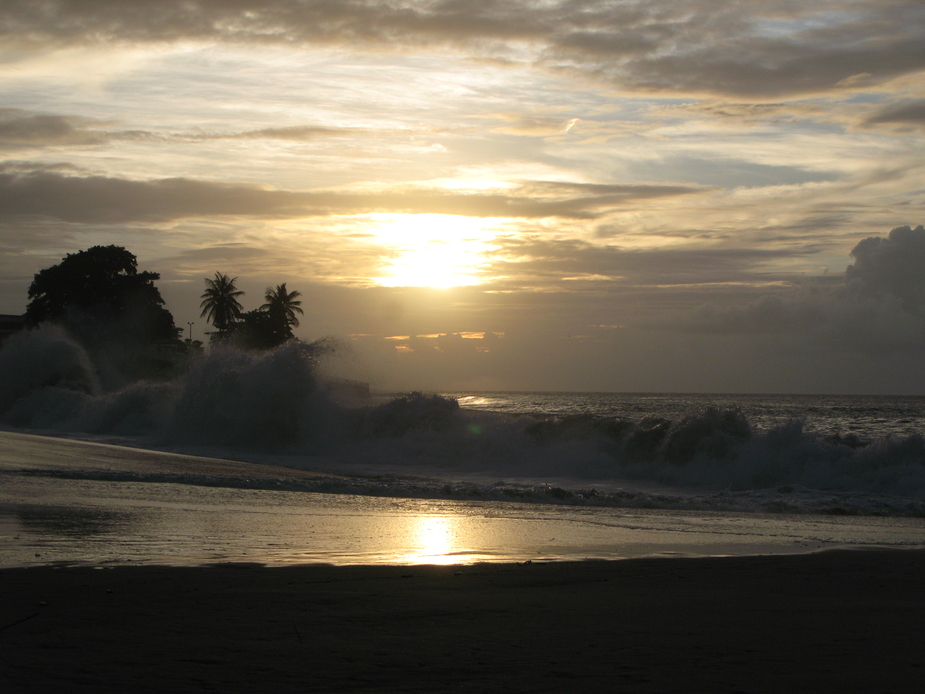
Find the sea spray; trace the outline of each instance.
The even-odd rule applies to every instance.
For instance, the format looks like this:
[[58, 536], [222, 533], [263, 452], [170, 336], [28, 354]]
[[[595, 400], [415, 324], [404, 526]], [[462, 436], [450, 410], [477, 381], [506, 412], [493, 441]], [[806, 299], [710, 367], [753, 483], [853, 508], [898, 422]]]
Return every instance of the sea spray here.
[[26, 427], [50, 427], [68, 422], [78, 416], [85, 399], [101, 392], [95, 368], [83, 347], [60, 327], [48, 325], [20, 333], [9, 339], [0, 351], [0, 413], [5, 423]]
[[264, 352], [244, 352], [231, 348], [216, 349], [207, 357], [196, 362], [185, 376], [180, 379], [179, 394], [172, 415], [158, 435], [167, 442], [180, 442], [229, 445], [253, 449], [274, 450], [309, 441], [323, 429], [315, 419], [319, 415], [323, 417], [324, 403], [318, 408], [314, 402], [320, 398], [314, 371], [317, 355], [312, 346], [293, 341], [275, 350]]
[[[138, 444], [183, 451], [212, 447], [221, 455], [343, 473], [361, 472], [346, 486], [354, 492], [409, 494], [444, 493], [433, 490], [480, 489], [479, 485], [458, 487], [463, 479], [499, 480], [492, 493], [562, 503], [613, 503], [615, 497], [594, 490], [655, 483], [679, 490], [710, 489], [723, 492], [722, 504], [742, 493], [763, 499], [761, 509], [812, 508], [812, 497], [832, 507], [831, 494], [853, 495], [852, 508], [907, 509], [903, 499], [925, 501], [925, 440], [919, 435], [867, 439], [809, 431], [799, 417], [760, 428], [738, 407], [701, 407], [675, 417], [648, 416], [637, 419], [622, 416], [511, 414], [463, 409], [455, 398], [417, 393], [396, 397], [386, 403], [347, 408], [335, 401], [317, 368], [327, 346], [294, 342], [266, 352], [246, 352], [224, 347], [192, 361], [184, 375], [165, 381], [141, 381], [102, 392], [90, 360], [77, 343], [56, 328], [40, 328], [15, 337], [0, 352], [0, 421], [8, 425], [100, 436], [133, 437]], [[865, 502], [856, 495], [888, 496], [896, 503]], [[626, 491], [621, 503], [653, 503]], [[444, 480], [438, 484], [399, 482], [410, 478]], [[331, 490], [344, 488], [344, 482], [333, 481]], [[554, 480], [536, 488], [536, 480]]]

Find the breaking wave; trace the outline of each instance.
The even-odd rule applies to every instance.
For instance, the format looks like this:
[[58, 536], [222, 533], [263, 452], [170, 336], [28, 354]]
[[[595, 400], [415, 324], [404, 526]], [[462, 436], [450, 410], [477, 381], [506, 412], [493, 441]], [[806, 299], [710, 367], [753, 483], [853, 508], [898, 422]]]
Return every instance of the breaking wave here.
[[824, 435], [810, 431], [800, 419], [759, 430], [739, 408], [704, 407], [676, 418], [648, 417], [637, 420], [587, 415], [555, 417], [465, 410], [452, 398], [414, 393], [376, 404], [349, 407], [339, 403], [331, 385], [318, 377], [319, 346], [294, 342], [264, 354], [222, 349], [193, 361], [183, 376], [168, 382], [139, 382], [104, 392], [96, 375], [98, 369], [80, 346], [59, 329], [45, 327], [15, 336], [0, 352], [0, 421], [6, 426], [114, 438], [149, 447], [266, 462], [332, 473], [306, 485], [305, 490], [416, 496], [482, 497], [560, 503], [792, 512], [797, 511], [925, 516], [925, 440], [921, 435], [893, 436], [864, 440], [852, 435]]

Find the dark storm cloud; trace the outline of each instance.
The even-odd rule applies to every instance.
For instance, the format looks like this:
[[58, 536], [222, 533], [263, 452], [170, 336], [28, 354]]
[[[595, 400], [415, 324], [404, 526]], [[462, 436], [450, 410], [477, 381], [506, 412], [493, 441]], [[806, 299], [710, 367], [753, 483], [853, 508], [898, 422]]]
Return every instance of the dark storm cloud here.
[[640, 90], [710, 93], [765, 98], [827, 91], [877, 84], [894, 77], [925, 69], [925, 53], [921, 49], [925, 31], [925, 8], [914, 2], [824, 2], [811, 5], [787, 1], [749, 4], [746, 11], [739, 2], [637, 3], [644, 14], [624, 24], [603, 17], [591, 33], [570, 32], [549, 46], [556, 55], [572, 60], [583, 70]]
[[845, 278], [849, 290], [864, 296], [891, 296], [899, 299], [907, 311], [917, 313], [925, 311], [925, 227], [921, 225], [914, 228], [907, 226], [894, 228], [887, 237], [870, 237], [860, 242], [850, 253], [856, 262], [846, 269]]
[[167, 259], [174, 261], [176, 266], [186, 263], [198, 266], [209, 263], [226, 263], [239, 264], [264, 257], [270, 253], [267, 249], [243, 243], [226, 243], [212, 245], [206, 248], [184, 250], [183, 256]]
[[728, 305], [709, 302], [696, 307], [684, 316], [661, 317], [650, 323], [652, 327], [679, 329], [685, 332], [712, 334], [760, 334], [786, 332], [813, 332], [824, 322], [826, 315], [823, 302], [816, 300], [815, 287], [809, 288], [804, 287], [799, 289], [781, 290], [775, 294], [765, 294], [739, 305]]
[[[529, 239], [500, 239], [493, 242], [500, 247], [499, 259], [492, 271], [497, 275], [516, 275], [520, 282], [557, 282], [568, 279], [594, 278], [595, 283], [610, 281], [623, 287], [660, 285], [664, 286], [693, 284], [774, 281], [783, 277], [761, 268], [776, 260], [813, 253], [813, 249], [789, 250], [772, 250], [729, 248], [706, 249], [629, 250], [613, 246], [601, 246], [578, 240], [552, 240], [533, 238]], [[504, 271], [507, 264], [511, 265], [508, 272]]]
[[259, 129], [235, 132], [197, 133], [181, 132], [166, 134], [137, 130], [107, 130], [105, 124], [72, 115], [35, 113], [13, 108], [0, 108], [0, 145], [56, 146], [67, 145], [98, 145], [120, 140], [163, 142], [173, 141], [180, 142], [226, 139], [270, 139], [292, 141], [307, 141], [324, 138], [364, 135], [382, 136], [383, 132], [354, 128], [335, 128], [322, 126], [302, 125]]
[[814, 116], [828, 113], [815, 104], [807, 103], [743, 103], [710, 100], [712, 101], [696, 101], [659, 107], [652, 112], [668, 118], [686, 118], [692, 115], [710, 117], [743, 124], [792, 121], [798, 117], [804, 119]]
[[162, 221], [200, 215], [245, 215], [294, 212], [300, 205], [294, 194], [283, 191], [268, 191], [253, 187], [223, 185], [178, 178], [144, 182], [100, 176], [66, 176], [53, 172], [10, 173], [0, 170], [0, 218], [31, 217], [45, 217], [80, 223], [122, 223], [136, 221]]
[[360, 214], [374, 212], [435, 213], [482, 217], [595, 219], [616, 206], [640, 199], [695, 193], [700, 189], [677, 186], [583, 186], [579, 184], [542, 182], [503, 193], [448, 193], [444, 191], [408, 187], [373, 193], [291, 191], [179, 178], [139, 181], [102, 176], [70, 176], [44, 169], [25, 171], [0, 166], [0, 219], [13, 219], [21, 217], [45, 217], [80, 223], [100, 223], [155, 222], [214, 215], [253, 216], [270, 218]]
[[86, 129], [82, 120], [78, 118], [59, 115], [43, 114], [32, 114], [16, 109], [0, 109], [0, 144], [31, 145], [76, 145], [99, 144], [109, 140], [105, 134]]
[[785, 0], [744, 4], [730, 0], [690, 0], [668, 3], [647, 1], [612, 3], [565, 0], [558, 2], [483, 0], [456, 0], [384, 3], [371, 0], [166, 0], [132, 4], [117, 0], [14, 0], [6, 3], [0, 19], [0, 39], [12, 46], [63, 46], [98, 43], [166, 42], [192, 40], [253, 44], [366, 46], [378, 50], [400, 50], [429, 45], [456, 45], [484, 58], [503, 57], [505, 51], [526, 44], [539, 53], [541, 63], [552, 69], [571, 69], [641, 90], [735, 94], [761, 98], [829, 91], [872, 84], [925, 69], [925, 9], [919, 2], [890, 0], [822, 1], [810, 4]]
[[531, 181], [523, 183], [523, 190], [527, 192], [535, 192], [554, 195], [588, 195], [611, 200], [653, 198], [677, 195], [683, 195], [702, 191], [702, 189], [688, 186], [652, 185], [619, 185], [582, 183], [551, 181]]
[[407, 3], [384, 3], [372, 0], [160, 0], [141, 5], [112, 0], [14, 0], [9, 3], [0, 22], [0, 32], [12, 38], [63, 44], [128, 41], [220, 40], [259, 43], [283, 43], [287, 44], [340, 42], [385, 43], [395, 40], [425, 42], [472, 39], [520, 39], [543, 36], [550, 30], [549, 22], [557, 12], [526, 13], [524, 4], [479, 0]]
[[0, 147], [45, 146], [81, 146], [106, 144], [115, 140], [154, 141], [162, 141], [168, 139], [154, 133], [136, 130], [126, 131], [109, 131], [102, 128], [103, 124], [77, 116], [57, 114], [34, 113], [18, 109], [0, 109]]
[[0, 109], [0, 143], [8, 144], [94, 144], [100, 140], [92, 134], [75, 127], [74, 119], [63, 116], [39, 115], [27, 115], [17, 109]]
[[917, 101], [907, 102], [890, 106], [881, 110], [867, 119], [866, 124], [871, 125], [886, 123], [891, 124], [907, 124], [912, 125], [925, 126], [925, 100], [919, 100]]
[[795, 333], [824, 344], [877, 350], [888, 349], [920, 349], [925, 343], [925, 241], [925, 226], [906, 226], [894, 228], [887, 237], [870, 237], [858, 243], [850, 254], [856, 261], [848, 266], [843, 276], [801, 282], [773, 294], [769, 293], [738, 306], [706, 303], [687, 315], [658, 319], [660, 327], [694, 332], [727, 334]]
[[893, 41], [884, 46], [870, 37], [870, 45], [850, 46], [830, 46], [801, 42], [795, 39], [759, 39], [747, 36], [679, 54], [642, 57], [632, 62], [626, 69], [614, 72], [613, 79], [644, 90], [680, 92], [701, 92], [738, 95], [763, 98], [812, 93], [820, 93], [852, 87], [870, 87], [891, 78], [925, 69], [925, 55], [922, 50], [924, 35], [903, 41]]

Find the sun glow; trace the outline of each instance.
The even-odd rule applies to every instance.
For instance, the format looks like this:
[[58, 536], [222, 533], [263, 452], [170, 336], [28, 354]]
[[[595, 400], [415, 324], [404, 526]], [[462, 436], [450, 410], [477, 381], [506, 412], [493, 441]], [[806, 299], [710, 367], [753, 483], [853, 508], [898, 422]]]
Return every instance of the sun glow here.
[[373, 218], [381, 224], [372, 232], [394, 255], [391, 262], [376, 280], [381, 286], [392, 286], [445, 288], [478, 284], [485, 280], [485, 254], [494, 248], [489, 242], [499, 234], [496, 229], [489, 228], [495, 220], [436, 214], [403, 215], [377, 215]]
[[417, 555], [421, 560], [426, 558], [429, 563], [438, 564], [447, 564], [456, 563], [452, 552], [456, 549], [454, 535], [450, 519], [438, 516], [424, 516], [419, 519], [414, 531], [417, 544]]

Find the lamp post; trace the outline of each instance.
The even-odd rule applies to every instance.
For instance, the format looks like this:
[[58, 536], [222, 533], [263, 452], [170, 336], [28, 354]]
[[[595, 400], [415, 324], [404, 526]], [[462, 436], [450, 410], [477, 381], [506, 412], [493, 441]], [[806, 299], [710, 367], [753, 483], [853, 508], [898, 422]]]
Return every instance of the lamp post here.
[[192, 333], [192, 327], [194, 324], [194, 322], [188, 322], [189, 329], [188, 336], [188, 340], [192, 343], [193, 334]]

